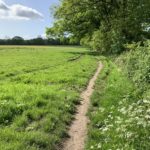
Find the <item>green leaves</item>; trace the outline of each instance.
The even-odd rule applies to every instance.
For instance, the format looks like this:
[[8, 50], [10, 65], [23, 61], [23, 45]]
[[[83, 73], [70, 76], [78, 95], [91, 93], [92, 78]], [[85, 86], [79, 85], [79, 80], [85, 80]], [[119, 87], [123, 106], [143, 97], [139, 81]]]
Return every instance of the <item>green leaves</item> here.
[[[141, 39], [146, 35], [142, 33], [145, 31], [144, 24], [149, 24], [150, 9], [150, 3], [146, 0], [112, 0], [98, 0], [100, 1], [94, 0], [62, 0], [61, 5], [56, 9], [55, 14], [56, 20], [53, 27], [47, 30], [47, 35], [57, 36], [67, 36], [76, 37], [83, 44], [90, 47], [95, 50], [99, 51], [102, 53], [120, 53], [120, 51], [123, 51], [123, 44], [129, 42], [142, 40]], [[66, 34], [63, 33], [68, 33]]]

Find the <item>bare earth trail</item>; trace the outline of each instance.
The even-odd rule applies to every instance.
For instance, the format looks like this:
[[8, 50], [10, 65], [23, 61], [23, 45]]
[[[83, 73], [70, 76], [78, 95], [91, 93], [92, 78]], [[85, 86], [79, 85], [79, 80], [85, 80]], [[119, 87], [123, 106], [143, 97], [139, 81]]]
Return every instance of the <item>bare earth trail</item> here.
[[94, 88], [95, 82], [99, 74], [103, 67], [103, 66], [99, 61], [99, 65], [94, 75], [89, 82], [89, 83], [86, 90], [81, 93], [81, 100], [82, 98], [81, 104], [77, 109], [77, 114], [75, 115], [75, 119], [72, 124], [70, 128], [69, 133], [70, 138], [64, 143], [64, 147], [63, 150], [84, 150], [85, 141], [87, 136], [87, 127], [89, 120], [87, 116], [86, 116], [90, 103], [90, 98], [94, 90]]

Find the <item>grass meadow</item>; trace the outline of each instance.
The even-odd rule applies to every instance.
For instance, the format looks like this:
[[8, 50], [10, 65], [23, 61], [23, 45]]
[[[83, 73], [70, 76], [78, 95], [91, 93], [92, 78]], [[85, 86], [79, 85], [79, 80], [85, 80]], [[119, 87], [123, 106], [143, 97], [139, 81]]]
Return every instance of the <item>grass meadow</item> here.
[[149, 47], [145, 48], [144, 54], [142, 47], [137, 47], [136, 51], [133, 50], [117, 57], [104, 57], [96, 55], [80, 47], [40, 47], [30, 46], [26, 47], [12, 46], [1, 46], [0, 49], [0, 150], [51, 150], [60, 149], [62, 140], [68, 136], [68, 128], [74, 116], [76, 110], [76, 106], [80, 103], [80, 94], [85, 88], [89, 80], [95, 72], [99, 60], [103, 62], [104, 67], [96, 82], [95, 90], [91, 98], [91, 104], [88, 113], [90, 121], [88, 128], [88, 137], [87, 137], [85, 150], [149, 150], [150, 146], [149, 140], [150, 134], [150, 109], [149, 66]]
[[67, 137], [67, 127], [70, 123], [75, 112], [75, 107], [80, 101], [79, 94], [85, 87], [88, 81], [93, 74], [97, 66], [97, 57], [88, 54], [84, 48], [76, 47], [36, 47], [32, 46], [28, 47], [10, 46], [1, 46], [0, 49], [0, 150], [52, 150], [56, 149], [62, 138]]

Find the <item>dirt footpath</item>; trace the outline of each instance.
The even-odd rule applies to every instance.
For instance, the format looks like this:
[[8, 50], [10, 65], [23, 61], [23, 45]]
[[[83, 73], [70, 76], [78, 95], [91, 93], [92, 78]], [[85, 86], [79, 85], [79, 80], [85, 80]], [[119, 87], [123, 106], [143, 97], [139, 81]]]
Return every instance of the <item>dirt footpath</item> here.
[[90, 98], [94, 90], [94, 88], [95, 82], [99, 74], [103, 67], [103, 65], [99, 62], [98, 68], [97, 69], [94, 75], [90, 80], [86, 90], [81, 93], [81, 97], [82, 101], [81, 100], [81, 105], [78, 106], [76, 116], [75, 114], [75, 119], [72, 124], [70, 128], [69, 133], [70, 138], [64, 143], [64, 147], [63, 150], [83, 150], [85, 145], [85, 141], [87, 136], [87, 127], [88, 121], [89, 121], [87, 116], [86, 116], [90, 103]]

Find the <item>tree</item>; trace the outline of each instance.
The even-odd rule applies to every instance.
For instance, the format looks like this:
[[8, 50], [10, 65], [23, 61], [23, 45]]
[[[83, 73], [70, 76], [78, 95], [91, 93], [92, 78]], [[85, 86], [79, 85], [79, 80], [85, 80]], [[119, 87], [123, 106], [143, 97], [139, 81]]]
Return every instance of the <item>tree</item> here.
[[136, 41], [141, 40], [145, 34], [146, 30], [145, 31], [146, 25], [148, 28], [150, 21], [150, 1], [146, 0], [81, 0], [62, 0], [61, 5], [56, 8], [54, 16], [56, 20], [53, 27], [47, 29], [47, 36], [63, 37], [67, 34], [73, 39], [79, 39], [81, 42], [81, 44], [85, 44], [94, 49], [101, 52], [108, 52], [117, 53], [123, 50], [123, 44], [127, 42]]
[[23, 45], [24, 43], [24, 39], [23, 38], [19, 36], [16, 36], [11, 39], [11, 44], [16, 45]]

